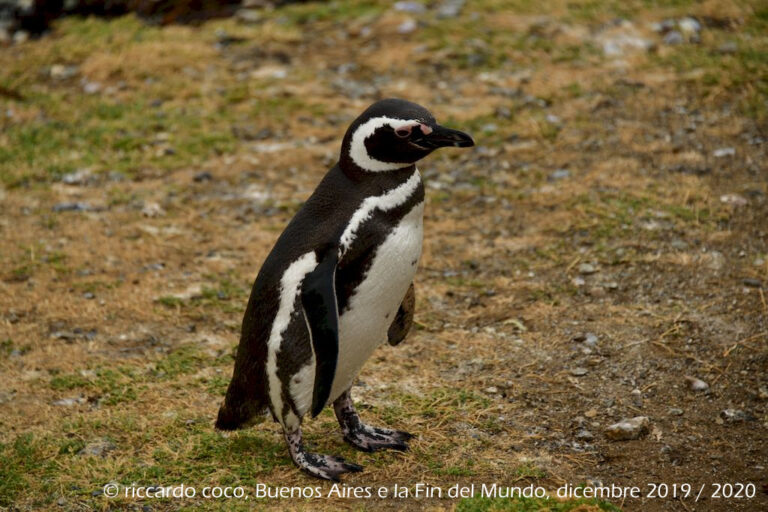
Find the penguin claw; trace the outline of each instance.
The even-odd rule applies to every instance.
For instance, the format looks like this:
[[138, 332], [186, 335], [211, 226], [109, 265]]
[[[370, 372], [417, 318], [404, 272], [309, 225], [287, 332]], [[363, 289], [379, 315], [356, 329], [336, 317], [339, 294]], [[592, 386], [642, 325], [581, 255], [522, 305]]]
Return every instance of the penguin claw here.
[[356, 448], [366, 452], [372, 452], [384, 449], [390, 449], [400, 451], [407, 451], [409, 448], [407, 442], [415, 436], [407, 432], [376, 427], [372, 427], [359, 422], [357, 428], [351, 429], [344, 433], [344, 439], [350, 444]]
[[364, 467], [347, 461], [341, 457], [304, 452], [295, 461], [298, 467], [313, 477], [339, 482], [339, 478], [342, 474], [354, 472], [361, 472]]

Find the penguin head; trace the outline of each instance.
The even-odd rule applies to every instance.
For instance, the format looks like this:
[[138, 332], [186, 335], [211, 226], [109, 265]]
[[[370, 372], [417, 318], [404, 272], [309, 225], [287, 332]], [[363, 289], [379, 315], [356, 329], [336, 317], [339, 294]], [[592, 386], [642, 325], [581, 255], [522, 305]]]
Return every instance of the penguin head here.
[[379, 172], [395, 170], [410, 166], [439, 147], [469, 147], [474, 145], [474, 141], [468, 134], [439, 125], [429, 111], [420, 105], [400, 99], [385, 99], [375, 103], [367, 109], [351, 124], [343, 140], [340, 161], [343, 166], [353, 165], [367, 172]]

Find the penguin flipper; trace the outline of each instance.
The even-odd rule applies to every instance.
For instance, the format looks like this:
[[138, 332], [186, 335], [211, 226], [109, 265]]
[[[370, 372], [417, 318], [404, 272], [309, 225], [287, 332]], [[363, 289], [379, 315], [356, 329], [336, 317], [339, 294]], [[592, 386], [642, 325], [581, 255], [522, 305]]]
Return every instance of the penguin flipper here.
[[393, 321], [388, 330], [388, 342], [391, 346], [395, 346], [402, 342], [412, 327], [415, 307], [415, 290], [412, 282], [403, 300]]
[[315, 379], [311, 412], [313, 417], [317, 416], [322, 410], [329, 399], [337, 365], [339, 346], [338, 317], [338, 309], [335, 286], [335, 274], [338, 261], [338, 249], [334, 247], [325, 251], [315, 269], [305, 276], [302, 284], [301, 297], [304, 313], [309, 327], [316, 363]]

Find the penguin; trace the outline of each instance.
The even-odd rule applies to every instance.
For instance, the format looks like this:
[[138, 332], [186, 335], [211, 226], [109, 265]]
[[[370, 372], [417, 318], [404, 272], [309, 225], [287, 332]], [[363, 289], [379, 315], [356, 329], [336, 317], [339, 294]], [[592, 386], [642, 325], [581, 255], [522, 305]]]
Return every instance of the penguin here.
[[293, 463], [311, 476], [338, 482], [341, 474], [360, 471], [364, 468], [338, 457], [307, 452], [303, 446], [301, 424], [305, 415], [317, 416], [327, 405], [332, 405], [345, 441], [366, 453], [382, 449], [407, 450], [411, 433], [370, 426], [363, 422], [355, 409], [350, 391], [354, 380], [376, 347], [386, 341], [395, 346], [403, 340], [411, 327], [415, 300], [413, 281], [422, 248], [424, 188], [416, 163], [440, 147], [471, 147], [475, 143], [469, 134], [439, 125], [431, 113], [420, 105], [401, 99], [384, 99], [369, 106], [349, 127], [343, 138], [339, 158], [281, 234], [256, 277], [243, 319], [241, 337], [236, 354], [233, 374], [215, 424], [219, 430], [234, 430], [248, 425], [267, 410], [280, 425]]

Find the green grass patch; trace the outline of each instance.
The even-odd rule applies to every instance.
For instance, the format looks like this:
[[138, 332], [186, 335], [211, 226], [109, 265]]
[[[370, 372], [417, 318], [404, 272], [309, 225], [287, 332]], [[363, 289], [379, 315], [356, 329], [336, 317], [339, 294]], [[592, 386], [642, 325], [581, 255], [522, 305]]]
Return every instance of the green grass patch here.
[[495, 498], [473, 497], [463, 499], [457, 504], [456, 511], [461, 512], [565, 512], [577, 510], [582, 512], [595, 511], [620, 512], [619, 508], [605, 501], [584, 499], [568, 501], [558, 501], [553, 499], [539, 498]]

